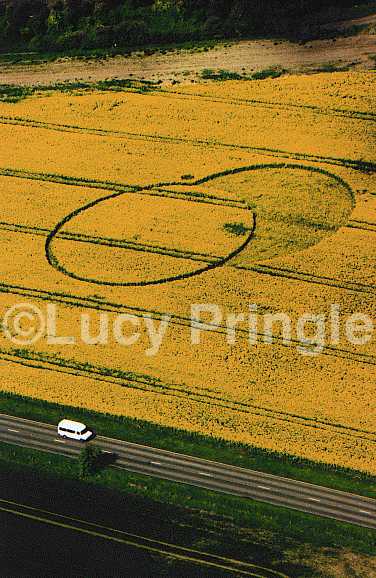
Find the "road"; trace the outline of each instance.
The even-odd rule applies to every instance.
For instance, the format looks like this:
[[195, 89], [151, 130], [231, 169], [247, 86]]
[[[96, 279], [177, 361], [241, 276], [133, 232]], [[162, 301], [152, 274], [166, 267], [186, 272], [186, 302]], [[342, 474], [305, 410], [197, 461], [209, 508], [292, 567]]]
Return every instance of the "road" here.
[[[368, 498], [282, 477], [158, 449], [97, 435], [95, 442], [103, 451], [115, 454], [117, 458], [114, 467], [141, 474], [183, 483], [215, 491], [260, 501], [342, 521], [368, 528], [376, 529], [376, 499]], [[6, 415], [0, 413], [0, 440], [21, 446], [64, 455], [68, 457], [76, 457], [83, 446], [78, 442], [62, 439], [57, 435], [56, 427], [42, 423]]]

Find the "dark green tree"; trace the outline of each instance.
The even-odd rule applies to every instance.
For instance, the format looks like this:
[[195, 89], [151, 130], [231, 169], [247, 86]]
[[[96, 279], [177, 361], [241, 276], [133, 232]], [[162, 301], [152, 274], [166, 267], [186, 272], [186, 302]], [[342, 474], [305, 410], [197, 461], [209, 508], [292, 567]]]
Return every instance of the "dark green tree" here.
[[81, 478], [85, 478], [98, 472], [100, 468], [101, 464], [102, 452], [100, 448], [95, 445], [91, 444], [83, 447], [80, 453], [79, 458], [79, 474]]

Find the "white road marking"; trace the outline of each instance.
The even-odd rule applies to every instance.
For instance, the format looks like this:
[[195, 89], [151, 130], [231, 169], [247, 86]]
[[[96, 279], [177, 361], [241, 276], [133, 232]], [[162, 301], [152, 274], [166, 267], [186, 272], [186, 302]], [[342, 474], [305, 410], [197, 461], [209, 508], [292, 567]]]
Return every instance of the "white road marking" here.
[[63, 440], [57, 439], [53, 440], [58, 443], [62, 443], [64, 444], [67, 443]]
[[199, 472], [199, 476], [200, 475], [208, 477], [213, 477], [212, 474], [205, 472]]
[[156, 465], [158, 466], [162, 465], [161, 462], [152, 461], [150, 462], [152, 465]]
[[269, 491], [270, 489], [271, 491], [271, 488], [266, 486], [261, 485], [257, 485], [258, 488]]
[[19, 433], [19, 430], [8, 428], [8, 431], [16, 433]]
[[320, 502], [321, 500], [317, 498], [309, 497], [309, 500], [313, 501]]

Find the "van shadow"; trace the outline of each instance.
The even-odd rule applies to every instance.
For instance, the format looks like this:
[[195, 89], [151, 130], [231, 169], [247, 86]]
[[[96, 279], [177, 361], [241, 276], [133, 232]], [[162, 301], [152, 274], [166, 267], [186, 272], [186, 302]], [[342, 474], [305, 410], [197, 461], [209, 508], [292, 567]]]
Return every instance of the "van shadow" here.
[[100, 455], [98, 456], [97, 465], [97, 469], [100, 470], [113, 465], [115, 464], [119, 456], [116, 452], [112, 452], [102, 451]]

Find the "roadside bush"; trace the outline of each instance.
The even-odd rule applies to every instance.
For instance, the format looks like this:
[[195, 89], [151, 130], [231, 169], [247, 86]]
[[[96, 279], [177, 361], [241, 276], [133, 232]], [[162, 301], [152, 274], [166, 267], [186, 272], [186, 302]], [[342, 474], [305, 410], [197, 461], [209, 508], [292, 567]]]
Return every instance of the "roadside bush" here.
[[85, 478], [91, 475], [95, 474], [99, 471], [101, 464], [102, 452], [98, 446], [92, 445], [86, 445], [81, 451], [79, 457], [79, 474], [81, 478]]

